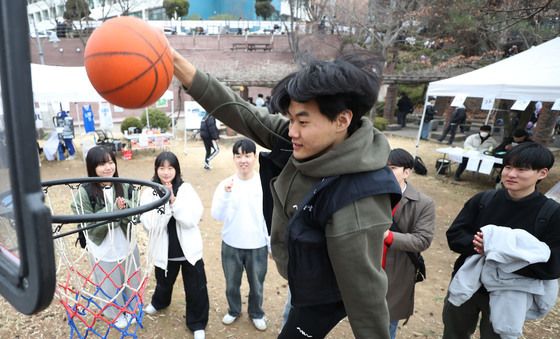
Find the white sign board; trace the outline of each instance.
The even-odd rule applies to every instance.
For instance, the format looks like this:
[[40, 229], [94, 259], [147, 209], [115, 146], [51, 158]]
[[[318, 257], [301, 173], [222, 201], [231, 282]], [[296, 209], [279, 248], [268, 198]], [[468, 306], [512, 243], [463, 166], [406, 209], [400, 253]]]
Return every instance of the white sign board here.
[[486, 110], [492, 110], [494, 106], [495, 98], [485, 98], [487, 97], [483, 98], [481, 106], [481, 109]]
[[524, 111], [526, 111], [525, 110], [531, 101], [532, 100], [526, 99], [518, 99], [513, 105], [511, 108], [511, 110]]
[[454, 107], [458, 107], [464, 104], [464, 102], [466, 99], [466, 95], [460, 94], [461, 95], [456, 95], [453, 100], [450, 106]]
[[195, 101], [184, 101], [185, 119], [185, 130], [197, 130], [200, 128], [200, 124], [202, 119], [206, 114], [206, 110]]
[[113, 126], [112, 113], [110, 107], [110, 105], [106, 102], [101, 102], [99, 105], [99, 118], [100, 128], [104, 130], [112, 130]]
[[166, 108], [168, 105], [168, 100], [162, 97], [163, 98], [158, 99], [156, 102], [156, 107], [161, 107]]

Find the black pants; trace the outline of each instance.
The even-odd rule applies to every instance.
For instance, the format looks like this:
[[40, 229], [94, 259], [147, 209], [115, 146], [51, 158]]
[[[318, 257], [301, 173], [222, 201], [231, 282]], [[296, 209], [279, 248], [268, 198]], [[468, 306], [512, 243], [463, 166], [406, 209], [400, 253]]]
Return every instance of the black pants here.
[[402, 126], [402, 127], [406, 127], [406, 118], [407, 112], [402, 112], [398, 111], [397, 114], [397, 120], [398, 124]]
[[219, 151], [219, 149], [216, 142], [210, 138], [202, 138], [206, 152], [205, 157], [205, 164], [209, 166], [210, 160], [212, 160]]
[[494, 332], [490, 319], [490, 315], [489, 296], [487, 292], [477, 291], [470, 299], [460, 306], [455, 306], [448, 301], [448, 296], [445, 298], [443, 310], [443, 318], [444, 328], [443, 339], [470, 339], [476, 329], [480, 313], [480, 339], [498, 339], [501, 337]]
[[462, 160], [463, 161], [459, 164], [454, 176], [455, 176], [458, 180], [466, 168], [468, 163], [469, 158], [463, 157]]
[[167, 277], [165, 271], [157, 267], [155, 269], [155, 273], [157, 285], [151, 302], [155, 309], [160, 310], [169, 306], [172, 298], [173, 287], [180, 269], [182, 274], [184, 291], [186, 296], [186, 322], [187, 326], [192, 332], [205, 329], [208, 322], [209, 310], [209, 301], [207, 287], [207, 282], [204, 267], [204, 263], [201, 258], [194, 266], [187, 261], [168, 261], [168, 266]]
[[450, 123], [446, 128], [443, 133], [441, 137], [439, 139], [440, 142], [444, 140], [446, 137], [449, 132], [450, 134], [450, 138], [448, 144], [452, 144], [454, 140], [456, 133], [458, 125], [459, 124], [454, 123]]
[[279, 339], [306, 338], [323, 338], [347, 315], [342, 301], [335, 303], [300, 307], [292, 306], [287, 321], [278, 337]]

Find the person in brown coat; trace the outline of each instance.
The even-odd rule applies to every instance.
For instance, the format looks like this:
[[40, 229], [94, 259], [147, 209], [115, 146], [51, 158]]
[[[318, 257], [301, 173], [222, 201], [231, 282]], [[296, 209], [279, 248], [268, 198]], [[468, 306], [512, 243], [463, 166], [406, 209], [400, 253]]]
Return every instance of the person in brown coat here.
[[402, 197], [395, 209], [393, 225], [386, 233], [385, 242], [387, 248], [385, 269], [388, 280], [387, 300], [390, 314], [390, 331], [391, 339], [395, 338], [399, 320], [408, 319], [413, 313], [416, 269], [407, 252], [419, 253], [426, 250], [432, 242], [435, 225], [435, 205], [432, 199], [424, 194], [417, 191], [406, 179], [411, 175], [414, 164], [414, 159], [410, 153], [402, 149], [394, 149], [389, 153], [388, 165], [394, 173], [402, 191]]

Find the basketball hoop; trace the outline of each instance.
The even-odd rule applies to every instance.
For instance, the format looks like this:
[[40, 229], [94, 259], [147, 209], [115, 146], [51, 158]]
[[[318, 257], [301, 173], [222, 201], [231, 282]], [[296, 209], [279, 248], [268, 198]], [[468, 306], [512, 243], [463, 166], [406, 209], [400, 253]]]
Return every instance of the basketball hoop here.
[[[144, 233], [138, 234], [135, 227], [142, 213], [158, 208], [163, 213], [171, 194], [169, 190], [154, 182], [124, 178], [88, 177], [47, 181], [42, 183], [46, 204], [50, 208], [52, 216], [53, 237], [57, 264], [57, 285], [55, 295], [65, 310], [70, 331], [70, 337], [85, 338], [89, 336], [104, 338], [115, 332], [121, 337], [137, 337], [138, 328], [142, 327], [143, 313], [143, 298], [152, 264], [147, 256], [140, 261], [138, 245], [148, 244]], [[112, 196], [102, 190], [103, 201], [99, 201], [95, 213], [85, 213], [84, 206], [91, 207], [96, 204], [89, 199], [83, 199], [88, 186], [100, 183], [110, 183], [109, 187], [120, 184], [127, 188], [126, 195], [128, 208], [118, 209], [114, 207]], [[140, 191], [144, 188], [151, 188], [159, 198], [149, 204], [139, 205]], [[77, 245], [76, 234], [83, 233], [84, 249]], [[94, 240], [99, 229], [106, 232], [99, 244]], [[75, 223], [78, 227], [65, 227]]]

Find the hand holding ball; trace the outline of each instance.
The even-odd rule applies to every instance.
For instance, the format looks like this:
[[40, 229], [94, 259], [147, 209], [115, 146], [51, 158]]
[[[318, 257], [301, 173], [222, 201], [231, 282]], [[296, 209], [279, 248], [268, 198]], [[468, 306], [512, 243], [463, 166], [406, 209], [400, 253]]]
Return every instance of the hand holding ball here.
[[171, 49], [164, 34], [140, 19], [133, 17], [124, 16], [108, 20], [93, 32], [87, 43], [84, 54], [86, 71], [89, 79], [96, 91], [109, 102], [115, 105], [126, 108], [142, 108], [150, 105], [159, 99], [168, 88], [173, 76], [173, 62]]

